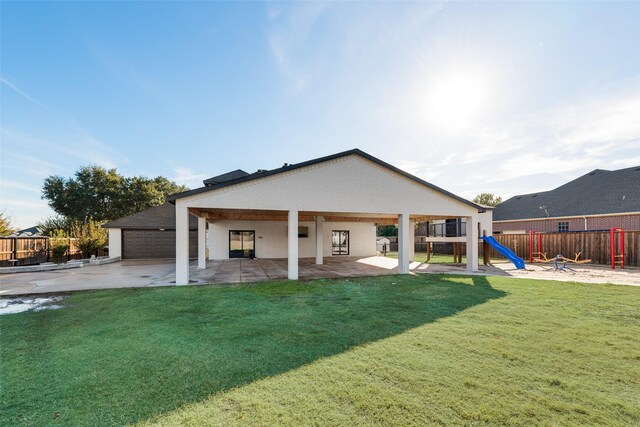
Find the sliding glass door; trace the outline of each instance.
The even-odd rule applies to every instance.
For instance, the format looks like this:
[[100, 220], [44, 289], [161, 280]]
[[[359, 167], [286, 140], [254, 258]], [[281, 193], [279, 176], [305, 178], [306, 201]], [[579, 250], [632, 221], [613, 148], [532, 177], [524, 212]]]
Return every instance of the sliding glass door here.
[[332, 255], [349, 255], [349, 231], [339, 230], [333, 230], [332, 233]]
[[229, 233], [229, 258], [255, 258], [255, 231], [249, 230], [231, 230]]

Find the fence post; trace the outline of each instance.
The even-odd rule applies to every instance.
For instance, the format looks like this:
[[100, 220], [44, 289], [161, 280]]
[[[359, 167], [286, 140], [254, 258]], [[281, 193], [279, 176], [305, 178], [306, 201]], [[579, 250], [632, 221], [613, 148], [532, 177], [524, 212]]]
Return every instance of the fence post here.
[[17, 252], [17, 237], [14, 237], [13, 240], [13, 259], [17, 260], [18, 259]]

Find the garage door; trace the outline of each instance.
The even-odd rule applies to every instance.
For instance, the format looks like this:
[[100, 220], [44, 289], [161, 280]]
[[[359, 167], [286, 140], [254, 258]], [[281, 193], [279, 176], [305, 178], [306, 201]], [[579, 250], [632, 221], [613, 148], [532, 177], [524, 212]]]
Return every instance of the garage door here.
[[[175, 230], [167, 230], [163, 231], [157, 230], [123, 230], [123, 259], [130, 259], [159, 258], [175, 258]], [[197, 256], [197, 231], [190, 231], [189, 247], [190, 257]]]

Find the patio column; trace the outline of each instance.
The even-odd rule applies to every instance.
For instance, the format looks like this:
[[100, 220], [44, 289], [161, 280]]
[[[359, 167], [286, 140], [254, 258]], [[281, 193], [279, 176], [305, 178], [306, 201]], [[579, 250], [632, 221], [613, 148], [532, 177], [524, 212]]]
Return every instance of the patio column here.
[[478, 216], [472, 216], [470, 217], [466, 217], [466, 248], [467, 270], [470, 272], [478, 272], [478, 241], [479, 237], [478, 232]]
[[324, 248], [323, 250], [324, 236], [323, 230], [324, 216], [315, 216], [315, 225], [316, 233], [315, 231], [316, 245], [316, 251], [315, 264], [319, 265], [323, 265], [323, 254]]
[[209, 248], [209, 252], [208, 259], [210, 260], [214, 260], [214, 252], [213, 247], [214, 249], [213, 230], [213, 224], [212, 222], [208, 222], [208, 228], [209, 230], [207, 242], [207, 247]]
[[411, 220], [410, 219], [409, 232], [409, 261], [413, 263], [415, 256], [415, 221]]
[[298, 210], [290, 210], [288, 213], [288, 279], [293, 280], [298, 280]]
[[178, 199], [175, 206], [176, 212], [176, 285], [185, 285], [189, 283], [189, 214], [187, 206]]
[[203, 217], [198, 217], [198, 269], [206, 269], [206, 219]]
[[410, 270], [409, 265], [409, 253], [410, 225], [409, 214], [399, 214], [398, 217], [398, 274], [409, 274]]

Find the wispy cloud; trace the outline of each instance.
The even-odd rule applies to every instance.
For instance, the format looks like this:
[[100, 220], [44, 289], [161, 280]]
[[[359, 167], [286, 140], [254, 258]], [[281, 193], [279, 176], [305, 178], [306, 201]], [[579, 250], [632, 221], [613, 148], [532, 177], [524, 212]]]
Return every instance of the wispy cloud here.
[[[0, 133], [7, 144], [23, 148], [19, 153], [6, 150], [3, 154], [8, 157], [13, 157], [29, 165], [37, 165], [36, 170], [48, 173], [53, 170], [59, 169], [58, 165], [43, 159], [48, 151], [53, 150], [66, 156], [85, 163], [94, 164], [108, 168], [116, 167], [116, 158], [121, 162], [127, 162], [126, 158], [110, 146], [100, 140], [85, 129], [72, 123], [70, 126], [56, 132], [52, 131], [46, 138], [36, 136], [20, 131], [0, 127]], [[40, 153], [42, 155], [23, 154], [27, 152]]]
[[203, 185], [202, 181], [210, 176], [204, 174], [195, 172], [188, 168], [184, 167], [178, 167], [174, 169], [174, 175], [171, 179], [179, 184], [185, 185], [190, 188], [195, 188], [200, 187]]
[[312, 71], [311, 67], [307, 67], [301, 57], [312, 30], [317, 21], [331, 5], [324, 2], [308, 2], [304, 3], [290, 3], [286, 13], [274, 7], [268, 10], [267, 14], [270, 26], [268, 34], [269, 45], [279, 70], [289, 81], [294, 93], [301, 93], [307, 88]]
[[161, 89], [146, 75], [129, 60], [114, 52], [102, 46], [92, 43], [89, 47], [95, 58], [112, 76], [141, 90], [149, 94], [156, 96], [161, 96]]
[[[517, 194], [548, 190], [595, 168], [614, 169], [640, 165], [640, 78], [626, 81], [614, 88], [606, 88], [590, 95], [551, 109], [471, 131], [461, 136], [456, 144], [430, 144], [429, 158], [420, 165], [413, 160], [412, 169], [431, 179], [437, 178], [438, 184], [469, 198], [483, 191], [491, 191], [507, 197]], [[446, 154], [451, 151], [458, 153], [453, 159]]]
[[39, 101], [17, 86], [8, 80], [4, 77], [0, 76], [0, 82], [5, 85], [24, 98], [37, 105], [44, 108], [47, 108], [47, 106]]

